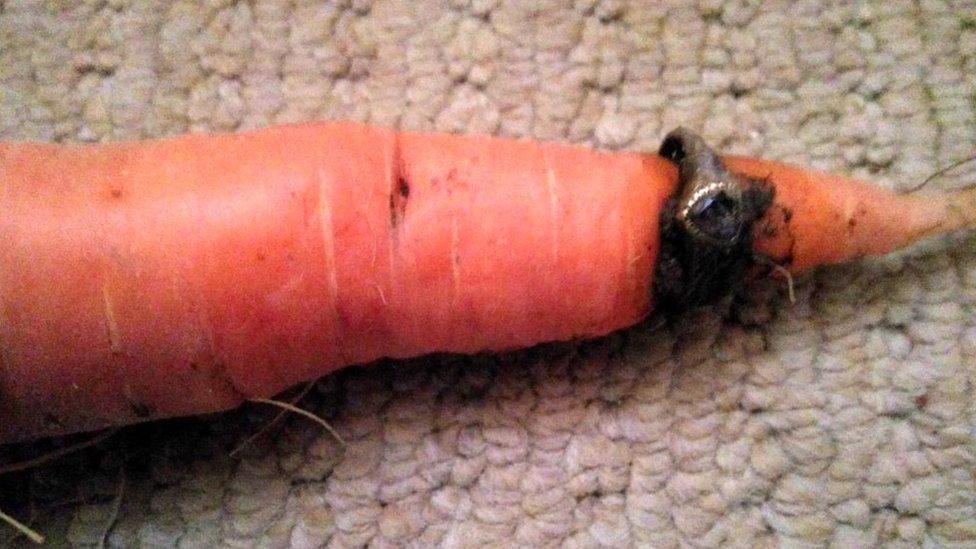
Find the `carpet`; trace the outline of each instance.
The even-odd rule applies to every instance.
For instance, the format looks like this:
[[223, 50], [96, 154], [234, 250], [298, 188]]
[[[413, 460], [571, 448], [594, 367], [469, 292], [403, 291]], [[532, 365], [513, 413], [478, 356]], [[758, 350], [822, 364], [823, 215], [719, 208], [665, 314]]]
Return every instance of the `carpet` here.
[[[548, 345], [508, 355], [431, 357], [352, 368], [320, 380], [298, 403], [328, 419], [346, 445], [306, 418], [289, 415], [233, 456], [230, 450], [270, 421], [276, 410], [254, 404], [226, 414], [139, 426], [46, 467], [0, 479], [0, 508], [30, 523], [56, 545], [225, 547], [468, 546], [826, 546], [851, 547], [976, 546], [976, 238], [958, 234], [887, 257], [822, 270], [797, 282], [795, 305], [776, 282], [756, 286], [729, 313], [717, 307], [693, 312], [672, 327], [649, 323], [593, 342]], [[191, 131], [229, 131], [304, 120], [354, 119], [407, 129], [523, 136], [617, 149], [655, 150], [665, 132], [681, 124], [696, 129], [721, 151], [770, 157], [866, 178], [891, 188], [908, 189], [953, 161], [973, 154], [976, 143], [976, 1], [552, 1], [460, 0], [307, 2], [303, 1], [1, 0], [0, 5], [0, 138], [81, 141], [156, 137]], [[929, 184], [932, 189], [974, 184], [976, 170], [963, 167]], [[0, 545], [28, 545], [4, 526]], [[32, 450], [58, 446], [46, 440]]]

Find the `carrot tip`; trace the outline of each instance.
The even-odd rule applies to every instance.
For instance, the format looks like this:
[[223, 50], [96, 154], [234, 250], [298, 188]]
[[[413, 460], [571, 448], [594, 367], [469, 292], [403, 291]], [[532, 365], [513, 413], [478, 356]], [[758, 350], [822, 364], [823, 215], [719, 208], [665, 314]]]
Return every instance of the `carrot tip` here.
[[971, 229], [976, 228], [976, 187], [972, 187], [966, 189], [958, 190], [947, 196], [947, 206], [949, 211], [948, 230], [950, 231], [958, 229]]

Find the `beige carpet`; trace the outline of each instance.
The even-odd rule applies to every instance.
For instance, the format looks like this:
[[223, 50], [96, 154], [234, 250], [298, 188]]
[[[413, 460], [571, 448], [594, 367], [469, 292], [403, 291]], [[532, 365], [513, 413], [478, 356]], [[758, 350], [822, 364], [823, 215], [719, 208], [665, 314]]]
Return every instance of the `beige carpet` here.
[[[257, 406], [216, 418], [176, 422], [124, 431], [103, 445], [31, 473], [0, 479], [0, 505], [61, 543], [197, 547], [214, 546], [502, 545], [629, 546], [976, 546], [976, 238], [961, 238], [923, 245], [897, 257], [824, 271], [798, 284], [799, 303], [791, 306], [777, 284], [756, 288], [731, 323], [709, 310], [673, 330], [643, 327], [580, 347], [555, 346], [511, 356], [433, 359], [350, 370], [322, 381], [301, 404], [326, 416], [349, 443], [342, 459], [338, 444], [314, 423], [292, 417], [234, 458], [227, 453], [275, 413]], [[9, 139], [88, 140], [158, 136], [193, 130], [230, 130], [303, 119], [352, 118], [407, 128], [529, 136], [616, 148], [655, 149], [664, 132], [681, 123], [698, 129], [725, 151], [763, 155], [870, 178], [885, 185], [908, 189], [940, 166], [973, 153], [976, 142], [976, 2], [939, 0], [851, 2], [585, 0], [536, 2], [473, 0], [394, 2], [67, 0], [0, 0], [0, 137]], [[932, 185], [940, 187], [976, 183], [976, 170], [960, 170]], [[0, 545], [10, 544], [12, 530], [1, 528]]]

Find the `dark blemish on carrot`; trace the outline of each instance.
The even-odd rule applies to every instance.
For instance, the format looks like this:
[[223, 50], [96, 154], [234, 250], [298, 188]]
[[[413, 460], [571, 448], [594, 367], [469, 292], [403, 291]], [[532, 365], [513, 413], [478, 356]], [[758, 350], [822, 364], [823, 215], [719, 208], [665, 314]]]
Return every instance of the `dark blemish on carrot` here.
[[797, 242], [795, 235], [789, 229], [787, 226], [786, 232], [790, 239], [790, 243], [785, 257], [781, 261], [780, 265], [787, 266], [794, 264], [795, 254], [795, 250]]
[[457, 168], [451, 168], [444, 177], [433, 177], [431, 180], [431, 188], [434, 190], [444, 190], [449, 196], [456, 189], [464, 187], [464, 183], [459, 179]]
[[390, 223], [391, 228], [395, 229], [401, 225], [405, 212], [411, 189], [410, 182], [406, 176], [399, 144], [399, 139], [394, 142], [394, 150], [392, 182], [389, 197]]
[[236, 381], [232, 375], [229, 367], [226, 362], [219, 358], [215, 357], [210, 364], [210, 375], [214, 382], [223, 386], [224, 389], [237, 400], [242, 402], [250, 398], [246, 391]]
[[258, 252], [256, 256], [256, 260], [259, 262], [262, 262], [266, 260], [266, 254], [262, 252]]
[[53, 428], [63, 428], [64, 425], [58, 417], [52, 414], [48, 413], [44, 415], [43, 420], [46, 426]]
[[402, 174], [398, 176], [397, 183], [397, 190], [400, 196], [405, 200], [409, 197], [410, 192], [410, 188], [409, 184]]
[[117, 200], [120, 199], [124, 196], [124, 193], [122, 189], [116, 188], [111, 188], [110, 191], [110, 197]]
[[793, 215], [793, 211], [789, 208], [784, 206], [781, 206], [784, 222], [789, 223], [792, 219]]
[[767, 220], [762, 224], [761, 231], [763, 235], [770, 238], [775, 237], [778, 233], [777, 229], [771, 222]]
[[849, 230], [853, 230], [856, 227], [857, 223], [856, 217], [852, 217], [848, 220], [847, 225]]
[[390, 219], [391, 228], [396, 229], [401, 223], [405, 213], [406, 203], [404, 195], [397, 191], [393, 191], [390, 195], [389, 201]]
[[152, 410], [146, 403], [139, 402], [129, 401], [130, 409], [135, 416], [139, 418], [144, 419], [148, 418], [152, 416]]
[[928, 394], [923, 394], [916, 397], [915, 402], [917, 409], [923, 409], [927, 406], [928, 402]]
[[461, 178], [457, 168], [453, 168], [447, 173], [446, 180], [446, 185], [448, 194], [452, 193], [456, 190], [461, 191], [467, 188], [468, 184], [467, 181]]

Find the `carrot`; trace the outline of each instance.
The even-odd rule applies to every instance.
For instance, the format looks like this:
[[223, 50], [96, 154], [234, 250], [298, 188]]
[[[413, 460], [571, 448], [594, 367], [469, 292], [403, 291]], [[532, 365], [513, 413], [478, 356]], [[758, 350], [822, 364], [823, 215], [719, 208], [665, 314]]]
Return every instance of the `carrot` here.
[[727, 158], [726, 163], [732, 171], [744, 176], [769, 180], [775, 187], [776, 200], [759, 225], [754, 249], [784, 263], [796, 275], [819, 265], [836, 264], [866, 256], [879, 256], [904, 247], [924, 238], [976, 226], [976, 188], [963, 189], [953, 193], [904, 195], [885, 190], [866, 182], [800, 168], [782, 163], [746, 158]]
[[[661, 259], [676, 245], [665, 219], [679, 194], [689, 190], [671, 157], [479, 136], [404, 133], [344, 121], [277, 127], [231, 135], [190, 135], [154, 141], [75, 145], [0, 142], [0, 443], [233, 408], [248, 398], [263, 398], [346, 365], [439, 352], [501, 351], [548, 341], [600, 336], [646, 318], [660, 292], [654, 280], [673, 276], [661, 266], [687, 266], [687, 253], [671, 263]], [[742, 179], [757, 188], [772, 188], [773, 203], [756, 207], [736, 231], [736, 240], [797, 271], [865, 253], [881, 253], [925, 235], [973, 224], [972, 193], [931, 201], [891, 195], [862, 183], [759, 160], [728, 159], [733, 171], [769, 182]], [[716, 257], [749, 257], [748, 249], [722, 248]], [[707, 220], [713, 212], [703, 209], [687, 214]], [[907, 225], [897, 212], [912, 212]], [[738, 277], [739, 260], [727, 276]], [[939, 213], [957, 216], [937, 223]]]

